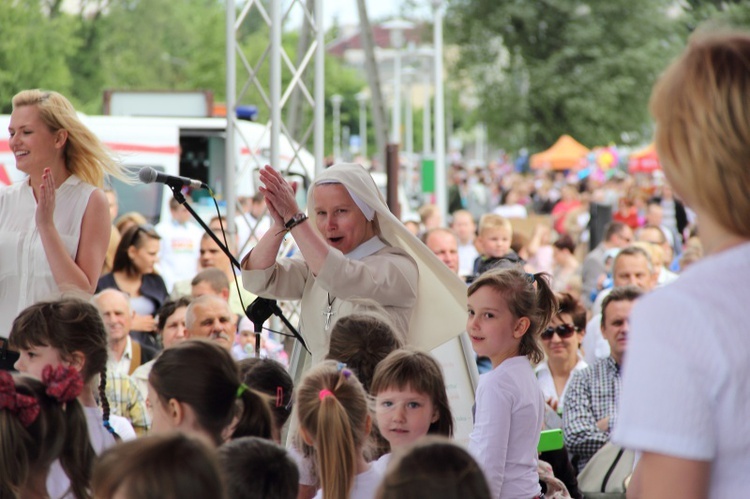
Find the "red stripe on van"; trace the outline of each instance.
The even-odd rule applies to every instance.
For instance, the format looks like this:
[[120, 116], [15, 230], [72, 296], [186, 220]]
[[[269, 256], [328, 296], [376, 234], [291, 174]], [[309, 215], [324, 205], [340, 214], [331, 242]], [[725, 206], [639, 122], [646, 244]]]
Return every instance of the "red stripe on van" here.
[[111, 149], [115, 151], [128, 152], [138, 152], [162, 154], [167, 154], [172, 155], [179, 154], [180, 150], [179, 146], [149, 146], [137, 144], [118, 143], [106, 142], [105, 144]]
[[7, 172], [5, 168], [4, 164], [0, 163], [0, 183], [3, 184], [7, 186], [11, 185], [11, 181]]
[[[111, 149], [115, 151], [128, 152], [137, 152], [174, 155], [180, 153], [180, 149], [179, 146], [152, 146], [136, 144], [123, 143], [107, 142], [106, 145]], [[8, 140], [0, 140], [0, 153], [9, 152], [11, 151]]]

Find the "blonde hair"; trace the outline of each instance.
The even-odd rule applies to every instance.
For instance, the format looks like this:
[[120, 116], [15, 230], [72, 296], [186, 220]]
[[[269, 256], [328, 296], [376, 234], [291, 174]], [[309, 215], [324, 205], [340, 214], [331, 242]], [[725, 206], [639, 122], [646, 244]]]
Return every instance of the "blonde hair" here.
[[488, 214], [484, 214], [480, 219], [478, 229], [478, 233], [481, 237], [487, 230], [502, 229], [507, 230], [511, 238], [513, 234], [513, 229], [511, 223], [505, 218], [496, 214], [490, 213]]
[[64, 155], [65, 167], [70, 173], [75, 175], [85, 182], [100, 188], [104, 186], [105, 175], [110, 175], [132, 184], [133, 179], [129, 176], [102, 142], [79, 119], [73, 106], [65, 97], [56, 92], [34, 89], [21, 91], [13, 97], [12, 102], [13, 109], [25, 106], [36, 106], [39, 111], [40, 118], [53, 133], [64, 129], [68, 134], [64, 149]]
[[750, 236], [750, 199], [746, 195], [750, 187], [750, 108], [745, 102], [750, 90], [750, 34], [737, 31], [713, 31], [700, 30], [691, 36], [686, 51], [667, 68], [654, 87], [650, 101], [650, 110], [656, 121], [655, 143], [667, 177], [676, 190], [688, 203], [701, 208], [717, 222], [733, 233], [745, 237]]
[[355, 375], [341, 364], [331, 361], [324, 361], [311, 369], [303, 378], [296, 394], [296, 402], [300, 426], [314, 441], [320, 478], [324, 499], [337, 499], [348, 497], [354, 482], [357, 463], [368, 434], [367, 430], [369, 411], [366, 393]]

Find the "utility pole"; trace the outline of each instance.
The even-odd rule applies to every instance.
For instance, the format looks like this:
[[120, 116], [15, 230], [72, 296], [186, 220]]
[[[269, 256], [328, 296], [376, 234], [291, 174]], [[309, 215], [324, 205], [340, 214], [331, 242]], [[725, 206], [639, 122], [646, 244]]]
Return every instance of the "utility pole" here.
[[357, 0], [360, 20], [360, 36], [365, 56], [365, 64], [369, 87], [371, 92], [372, 110], [372, 117], [376, 146], [376, 156], [381, 165], [385, 165], [385, 150], [387, 142], [387, 134], [386, 117], [377, 65], [375, 60], [374, 45], [372, 30], [368, 17], [365, 0]]

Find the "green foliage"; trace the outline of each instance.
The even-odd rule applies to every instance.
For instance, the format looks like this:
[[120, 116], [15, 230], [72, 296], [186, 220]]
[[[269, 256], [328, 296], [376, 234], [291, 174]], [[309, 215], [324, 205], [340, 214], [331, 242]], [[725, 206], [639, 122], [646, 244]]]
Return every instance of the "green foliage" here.
[[527, 145], [534, 150], [547, 149], [562, 133], [568, 133], [587, 145], [592, 146], [620, 140], [623, 132], [638, 140], [647, 139], [649, 123], [647, 103], [651, 87], [659, 72], [684, 43], [677, 22], [667, 14], [667, 8], [674, 3], [667, 0], [615, 0], [582, 2], [575, 0], [524, 1], [520, 0], [458, 0], [451, 3], [446, 32], [462, 48], [459, 72], [474, 83], [480, 100], [476, 117], [487, 123], [491, 140], [512, 150]]
[[20, 90], [30, 88], [40, 88], [57, 90], [68, 95], [72, 87], [73, 79], [66, 59], [78, 49], [79, 42], [73, 35], [74, 31], [72, 23], [66, 18], [49, 18], [43, 14], [40, 0], [0, 0], [0, 69], [0, 112], [10, 113], [12, 97]]

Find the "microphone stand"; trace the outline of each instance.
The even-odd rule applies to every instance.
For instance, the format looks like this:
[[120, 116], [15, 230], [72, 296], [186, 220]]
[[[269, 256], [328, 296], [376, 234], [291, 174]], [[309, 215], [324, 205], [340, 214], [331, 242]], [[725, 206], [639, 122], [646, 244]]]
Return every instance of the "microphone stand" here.
[[[300, 333], [295, 329], [285, 316], [275, 300], [264, 298], [259, 296], [246, 308], [245, 313], [248, 318], [253, 322], [256, 342], [255, 354], [256, 358], [260, 356], [260, 350], [262, 326], [265, 321], [272, 315], [276, 315], [306, 350], [311, 353]], [[181, 190], [181, 186], [170, 183], [167, 183], [173, 193], [174, 198], [187, 209], [187, 210], [230, 260], [233, 266], [240, 270], [242, 269], [240, 263], [223, 243], [187, 202]]]

